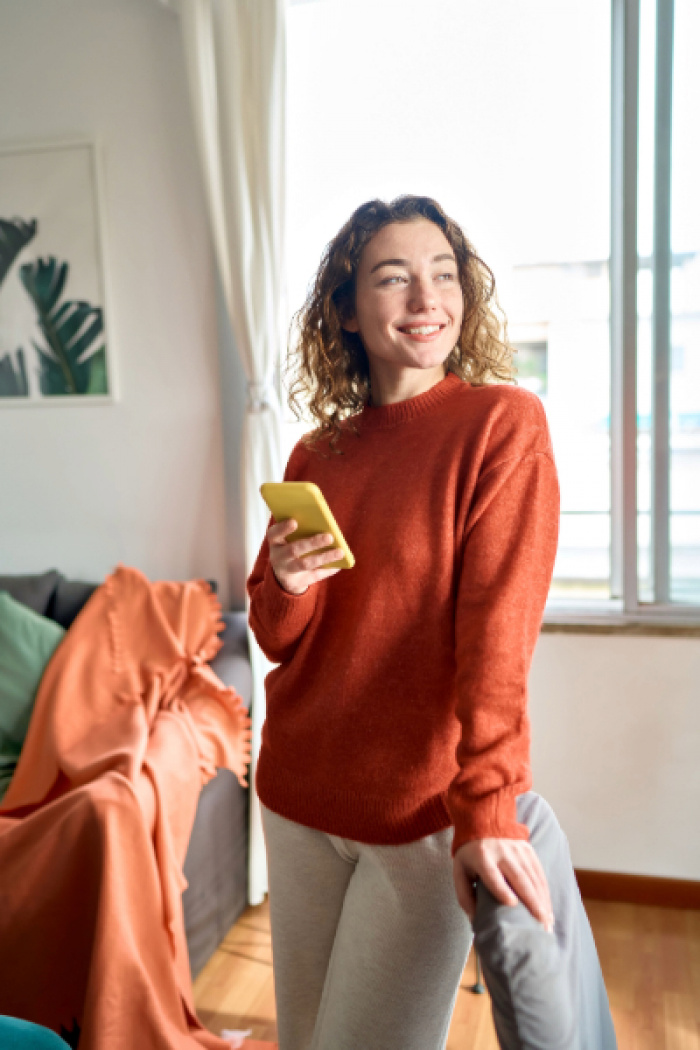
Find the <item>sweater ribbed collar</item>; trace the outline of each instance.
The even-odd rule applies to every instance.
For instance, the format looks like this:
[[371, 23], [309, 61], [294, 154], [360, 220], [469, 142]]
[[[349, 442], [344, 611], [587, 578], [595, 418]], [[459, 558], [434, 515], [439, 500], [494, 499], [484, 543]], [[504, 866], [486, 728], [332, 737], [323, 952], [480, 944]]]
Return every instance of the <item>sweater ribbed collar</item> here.
[[354, 421], [361, 430], [365, 431], [388, 427], [403, 423], [429, 412], [441, 404], [457, 390], [468, 384], [452, 372], [448, 372], [445, 377], [426, 391], [416, 396], [397, 402], [379, 406], [366, 405], [361, 412], [354, 417]]

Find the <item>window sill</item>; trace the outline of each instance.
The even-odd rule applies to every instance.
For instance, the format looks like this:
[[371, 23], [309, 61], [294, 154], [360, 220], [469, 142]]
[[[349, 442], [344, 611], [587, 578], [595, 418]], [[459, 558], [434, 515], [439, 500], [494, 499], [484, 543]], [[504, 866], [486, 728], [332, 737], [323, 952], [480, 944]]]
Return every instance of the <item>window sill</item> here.
[[599, 602], [576, 606], [550, 600], [546, 607], [540, 633], [570, 633], [691, 637], [700, 638], [700, 610], [694, 610], [689, 613], [679, 613], [676, 609], [671, 610], [630, 613], [623, 612], [621, 602]]

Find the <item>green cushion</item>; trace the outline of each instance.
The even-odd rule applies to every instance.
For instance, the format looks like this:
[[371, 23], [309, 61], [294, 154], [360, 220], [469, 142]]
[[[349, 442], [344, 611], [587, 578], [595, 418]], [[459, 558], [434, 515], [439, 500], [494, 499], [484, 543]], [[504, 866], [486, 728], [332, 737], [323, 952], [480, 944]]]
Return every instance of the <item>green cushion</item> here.
[[9, 593], [0, 590], [0, 802], [4, 796], [17, 764], [27, 731], [36, 694], [45, 668], [66, 632], [62, 627], [12, 598]]

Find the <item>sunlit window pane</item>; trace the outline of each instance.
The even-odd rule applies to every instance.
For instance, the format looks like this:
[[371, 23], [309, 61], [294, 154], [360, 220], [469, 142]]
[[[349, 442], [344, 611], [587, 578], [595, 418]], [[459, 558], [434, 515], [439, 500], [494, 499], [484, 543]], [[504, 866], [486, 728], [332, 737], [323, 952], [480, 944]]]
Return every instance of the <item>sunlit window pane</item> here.
[[[434, 196], [455, 219], [496, 274], [499, 301], [507, 314], [509, 339], [518, 347], [519, 382], [542, 398], [549, 420], [562, 489], [562, 527], [552, 595], [605, 598], [610, 596], [610, 372], [608, 263], [610, 235], [610, 0], [388, 0], [328, 0], [289, 7], [287, 265], [290, 314], [300, 307], [325, 245], [360, 202], [414, 192]], [[287, 409], [289, 446], [306, 429]]]
[[610, 598], [610, 455], [609, 414], [610, 410], [609, 269], [607, 258], [585, 260], [515, 265], [511, 268], [510, 335], [517, 349], [518, 382], [538, 394], [545, 405], [552, 434], [561, 486], [562, 512], [559, 546], [552, 591], [553, 598]]
[[700, 603], [700, 193], [700, 150], [698, 146], [698, 102], [700, 98], [700, 66], [697, 59], [700, 42], [700, 6], [696, 0], [675, 0], [672, 162], [672, 253], [671, 308], [672, 312], [670, 393], [671, 399], [671, 596], [674, 601]]

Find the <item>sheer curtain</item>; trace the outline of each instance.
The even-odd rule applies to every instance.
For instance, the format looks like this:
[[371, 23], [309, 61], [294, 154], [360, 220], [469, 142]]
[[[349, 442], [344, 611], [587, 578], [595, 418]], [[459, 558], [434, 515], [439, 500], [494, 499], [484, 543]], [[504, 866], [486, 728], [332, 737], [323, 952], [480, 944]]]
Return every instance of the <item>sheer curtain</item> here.
[[[274, 384], [274, 368], [284, 339], [283, 234], [285, 103], [286, 0], [180, 0], [180, 13], [189, 85], [215, 250], [229, 318], [248, 383], [248, 395], [243, 431], [241, 495], [244, 513], [246, 574], [250, 572], [265, 534], [269, 515], [258, 489], [263, 480], [282, 480], [282, 410]], [[253, 684], [252, 713], [253, 746], [250, 773], [250, 809], [249, 902], [258, 905], [267, 891], [267, 870], [259, 803], [253, 785], [265, 708], [264, 678], [273, 665], [265, 658], [249, 629]]]

